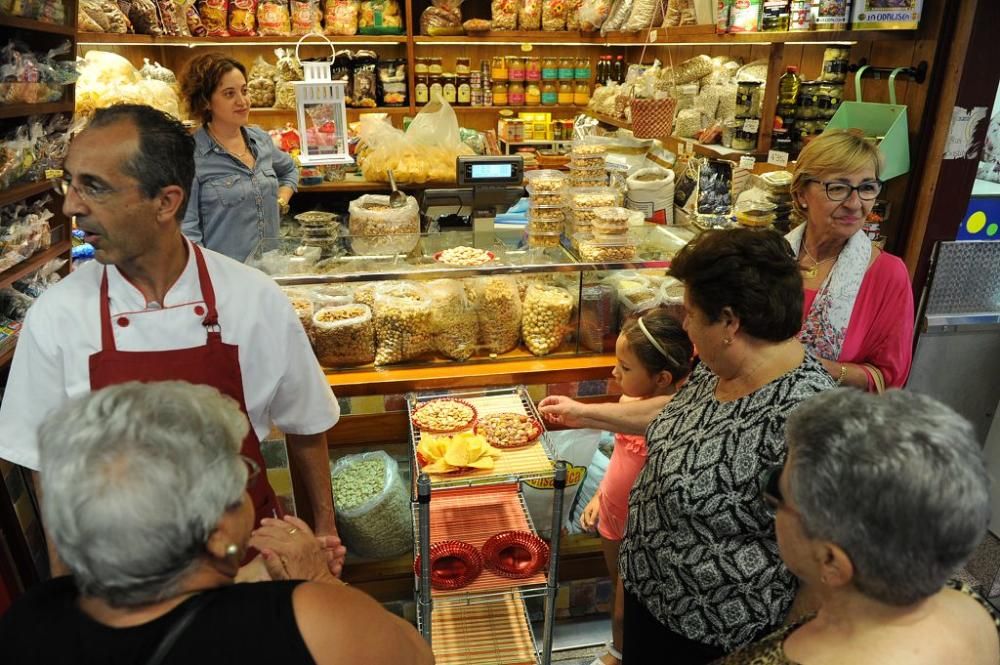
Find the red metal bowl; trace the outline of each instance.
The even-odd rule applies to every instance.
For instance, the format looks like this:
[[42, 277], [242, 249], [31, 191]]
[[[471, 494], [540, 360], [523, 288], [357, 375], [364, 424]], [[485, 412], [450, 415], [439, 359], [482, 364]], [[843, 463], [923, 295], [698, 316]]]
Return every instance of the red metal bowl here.
[[[455, 540], [448, 540], [432, 544], [430, 548], [430, 575], [432, 588], [443, 590], [452, 590], [464, 587], [476, 579], [483, 569], [483, 559], [479, 550], [467, 542]], [[421, 558], [418, 554], [414, 563], [414, 573], [419, 577], [421, 573]]]
[[[423, 432], [436, 433], [452, 433], [459, 432], [474, 427], [476, 422], [478, 413], [475, 407], [470, 403], [464, 400], [451, 398], [438, 398], [440, 399], [431, 400], [420, 406], [413, 412], [412, 421], [414, 426]], [[440, 401], [445, 401], [461, 403], [471, 409], [472, 415], [468, 422], [459, 427], [451, 429], [433, 429], [420, 425], [417, 419], [417, 415], [424, 409], [430, 405]]]
[[475, 432], [484, 436], [489, 444], [494, 447], [502, 449], [511, 449], [518, 448], [530, 445], [534, 443], [542, 433], [542, 426], [535, 418], [514, 413], [510, 414], [527, 418], [533, 431], [526, 438], [508, 443], [503, 443], [491, 437], [485, 432], [484, 421], [488, 421], [493, 416], [507, 415], [508, 414], [490, 414], [477, 419], [477, 423], [475, 427]]
[[547, 543], [534, 534], [526, 531], [509, 531], [494, 535], [483, 544], [482, 551], [486, 566], [497, 574], [514, 579], [531, 577], [544, 568], [547, 563], [549, 555], [549, 547]]

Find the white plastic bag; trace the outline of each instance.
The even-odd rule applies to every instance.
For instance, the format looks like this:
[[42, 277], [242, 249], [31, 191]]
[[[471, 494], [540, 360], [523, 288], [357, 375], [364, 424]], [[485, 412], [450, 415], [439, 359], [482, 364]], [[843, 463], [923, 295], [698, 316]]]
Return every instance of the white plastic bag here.
[[412, 519], [408, 493], [400, 475], [397, 462], [382, 450], [342, 457], [332, 466], [331, 477], [338, 534], [349, 551], [366, 558], [387, 558], [400, 555], [412, 548]]
[[[601, 430], [581, 429], [552, 432], [545, 434], [556, 453], [556, 459], [564, 460], [568, 463], [567, 476], [561, 519], [564, 530], [568, 527], [567, 522], [573, 510], [576, 497], [587, 476], [587, 468], [597, 449], [598, 443], [602, 434]], [[523, 496], [533, 523], [540, 534], [547, 539], [550, 535], [551, 530], [553, 503], [553, 487], [550, 479], [538, 481], [526, 481], [522, 483]]]
[[628, 191], [626, 197], [626, 207], [642, 212], [646, 220], [658, 224], [673, 225], [674, 173], [671, 171], [657, 167], [639, 169], [627, 178]]

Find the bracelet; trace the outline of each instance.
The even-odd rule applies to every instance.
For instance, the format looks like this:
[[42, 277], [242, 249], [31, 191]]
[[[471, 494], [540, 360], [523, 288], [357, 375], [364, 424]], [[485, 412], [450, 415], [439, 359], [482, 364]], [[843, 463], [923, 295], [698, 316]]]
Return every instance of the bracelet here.
[[836, 386], [842, 386], [848, 371], [846, 365], [841, 365], [839, 375], [836, 381]]

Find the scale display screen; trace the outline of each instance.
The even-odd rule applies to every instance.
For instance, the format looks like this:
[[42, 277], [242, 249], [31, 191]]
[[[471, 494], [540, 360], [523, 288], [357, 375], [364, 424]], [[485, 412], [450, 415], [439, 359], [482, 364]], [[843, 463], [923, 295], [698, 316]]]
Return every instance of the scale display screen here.
[[513, 173], [513, 164], [509, 163], [480, 163], [471, 165], [471, 176], [474, 180], [499, 178], [504, 179], [510, 178]]
[[458, 184], [466, 186], [497, 186], [518, 185], [522, 184], [523, 170], [523, 159], [519, 156], [458, 156], [457, 167]]

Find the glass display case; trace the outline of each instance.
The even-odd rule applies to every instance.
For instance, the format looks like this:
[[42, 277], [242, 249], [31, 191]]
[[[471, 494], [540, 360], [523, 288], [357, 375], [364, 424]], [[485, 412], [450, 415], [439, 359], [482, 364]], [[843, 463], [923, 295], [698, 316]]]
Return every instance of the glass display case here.
[[484, 361], [613, 351], [620, 324], [631, 312], [662, 303], [679, 303], [683, 294], [679, 283], [665, 275], [671, 257], [691, 238], [691, 232], [675, 227], [644, 225], [628, 230], [634, 252], [631, 260], [582, 261], [568, 242], [552, 247], [528, 247], [522, 230], [498, 230], [485, 242], [481, 233], [454, 231], [426, 234], [403, 233], [363, 236], [334, 232], [322, 243], [312, 242], [308, 232], [264, 241], [248, 262], [273, 277], [288, 295], [300, 317], [323, 367], [332, 369], [431, 364], [453, 361]]

